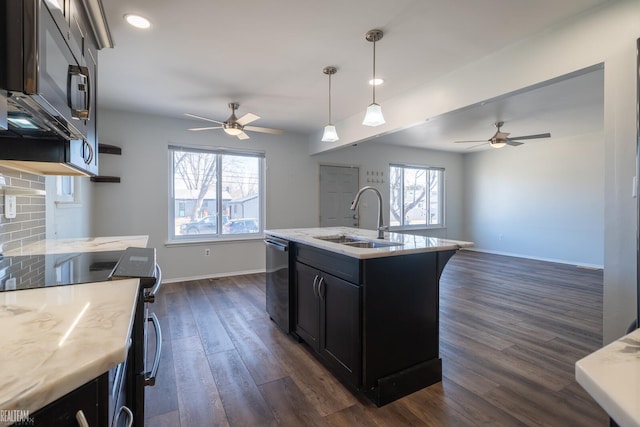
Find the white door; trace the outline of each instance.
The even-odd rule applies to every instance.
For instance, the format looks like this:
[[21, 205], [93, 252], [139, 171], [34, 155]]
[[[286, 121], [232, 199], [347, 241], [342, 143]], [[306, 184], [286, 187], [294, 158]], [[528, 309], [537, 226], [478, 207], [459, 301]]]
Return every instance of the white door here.
[[357, 211], [351, 211], [350, 206], [359, 188], [359, 167], [327, 166], [320, 165], [320, 227], [335, 227], [339, 226], [358, 227], [359, 223], [356, 215]]

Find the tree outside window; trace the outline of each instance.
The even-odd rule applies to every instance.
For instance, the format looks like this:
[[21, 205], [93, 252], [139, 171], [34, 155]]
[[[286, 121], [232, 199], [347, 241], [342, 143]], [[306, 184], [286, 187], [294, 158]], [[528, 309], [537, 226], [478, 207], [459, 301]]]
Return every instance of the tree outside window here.
[[390, 185], [390, 226], [395, 227], [444, 227], [444, 169], [420, 166], [398, 165], [390, 165], [389, 181]]
[[170, 215], [170, 227], [171, 239], [182, 240], [192, 238], [218, 237], [227, 234], [246, 234], [259, 233], [263, 230], [262, 211], [262, 173], [264, 158], [264, 153], [245, 152], [222, 149], [211, 149], [170, 146], [170, 175], [172, 179], [170, 193], [172, 204]]

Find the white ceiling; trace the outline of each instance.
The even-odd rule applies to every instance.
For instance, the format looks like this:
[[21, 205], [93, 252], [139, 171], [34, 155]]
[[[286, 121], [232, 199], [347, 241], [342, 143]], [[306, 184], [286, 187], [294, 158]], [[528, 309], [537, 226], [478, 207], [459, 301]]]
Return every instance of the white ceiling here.
[[[190, 0], [108, 0], [103, 3], [116, 48], [100, 52], [99, 101], [101, 107], [148, 113], [177, 118], [188, 112], [222, 121], [229, 116], [228, 102], [240, 102], [238, 116], [251, 112], [263, 117], [251, 125], [279, 128], [289, 132], [309, 134], [322, 128], [328, 121], [328, 77], [321, 72], [326, 65], [337, 66], [338, 72], [332, 77], [333, 123], [364, 111], [371, 100], [372, 44], [365, 40], [365, 32], [375, 28], [383, 29], [384, 37], [376, 46], [377, 74], [386, 80], [377, 90], [377, 101], [384, 106], [384, 100], [392, 98], [509, 45], [563, 22], [612, 0], [393, 0], [238, 0], [234, 1]], [[602, 74], [600, 70], [533, 91], [516, 94], [435, 118], [421, 126], [389, 135], [385, 140], [395, 144], [424, 146], [425, 137], [433, 149], [467, 150], [466, 146], [450, 142], [459, 139], [487, 139], [495, 132], [492, 123], [499, 119], [507, 122], [502, 130], [516, 135], [549, 132], [554, 136], [564, 134], [568, 118], [576, 114], [590, 114], [602, 118]], [[122, 18], [127, 13], [139, 13], [151, 19], [152, 29], [143, 32], [127, 25]], [[466, 130], [453, 134], [446, 132], [454, 128]], [[188, 127], [207, 124], [194, 120]]]

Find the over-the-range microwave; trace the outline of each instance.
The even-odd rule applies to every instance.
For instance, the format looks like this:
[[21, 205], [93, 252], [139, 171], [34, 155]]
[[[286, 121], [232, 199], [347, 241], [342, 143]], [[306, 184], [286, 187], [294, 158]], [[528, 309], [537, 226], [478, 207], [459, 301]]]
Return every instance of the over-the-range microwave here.
[[[97, 173], [97, 154], [94, 143], [88, 133], [95, 113], [91, 111], [92, 97], [95, 93], [94, 70], [80, 55], [74, 54], [65, 35], [68, 30], [60, 27], [58, 23], [65, 22], [64, 14], [59, 5], [68, 3], [63, 0], [1, 0], [0, 8], [0, 116], [5, 109], [4, 120], [0, 120], [0, 165], [48, 174], [71, 175], [93, 175]], [[94, 1], [78, 0], [80, 4]]]

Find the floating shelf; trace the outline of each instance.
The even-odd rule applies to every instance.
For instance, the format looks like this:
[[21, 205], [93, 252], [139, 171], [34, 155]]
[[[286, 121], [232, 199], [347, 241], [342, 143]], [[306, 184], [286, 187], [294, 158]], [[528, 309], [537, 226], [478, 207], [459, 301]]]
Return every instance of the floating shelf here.
[[99, 143], [98, 146], [98, 152], [102, 154], [106, 154], [121, 155], [122, 151], [121, 147], [116, 146], [112, 145]]
[[89, 179], [93, 182], [97, 182], [116, 183], [120, 183], [120, 177], [114, 176], [94, 176]]

